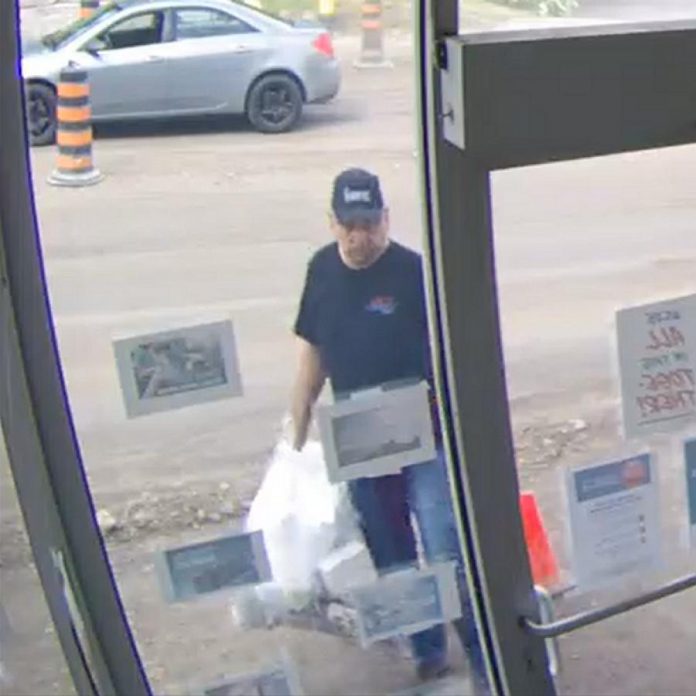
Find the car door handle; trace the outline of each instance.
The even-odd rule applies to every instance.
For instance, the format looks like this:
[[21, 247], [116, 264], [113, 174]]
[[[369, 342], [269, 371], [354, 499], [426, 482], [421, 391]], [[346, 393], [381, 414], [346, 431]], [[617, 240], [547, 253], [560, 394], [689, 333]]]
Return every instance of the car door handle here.
[[163, 62], [164, 60], [165, 59], [160, 56], [154, 55], [149, 55], [147, 58], [148, 62], [152, 62], [156, 63], [159, 62]]
[[237, 46], [232, 49], [233, 53], [241, 54], [242, 53], [248, 53], [253, 51], [251, 50], [253, 50], [251, 46], [243, 45], [239, 45], [241, 46]]

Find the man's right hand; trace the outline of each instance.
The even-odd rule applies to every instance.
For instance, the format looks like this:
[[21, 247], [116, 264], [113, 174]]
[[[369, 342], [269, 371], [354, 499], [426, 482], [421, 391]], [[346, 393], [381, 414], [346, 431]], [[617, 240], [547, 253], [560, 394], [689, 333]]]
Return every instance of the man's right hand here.
[[303, 438], [296, 425], [296, 420], [292, 415], [288, 413], [283, 418], [281, 429], [281, 434], [282, 440], [291, 444], [293, 450], [301, 451], [306, 443], [306, 433]]
[[286, 438], [291, 441], [294, 450], [301, 451], [304, 447], [307, 440], [309, 427], [311, 419], [311, 408], [308, 408], [300, 414], [293, 415], [292, 422], [293, 428], [292, 437]]

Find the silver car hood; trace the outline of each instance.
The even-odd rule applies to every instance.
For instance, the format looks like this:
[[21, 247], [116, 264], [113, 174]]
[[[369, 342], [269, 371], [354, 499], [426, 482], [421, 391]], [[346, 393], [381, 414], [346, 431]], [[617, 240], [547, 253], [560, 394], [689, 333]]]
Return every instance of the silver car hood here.
[[24, 54], [22, 58], [22, 74], [24, 79], [41, 78], [54, 81], [62, 67], [68, 64], [68, 57], [60, 51], [53, 51], [45, 49], [41, 52]]

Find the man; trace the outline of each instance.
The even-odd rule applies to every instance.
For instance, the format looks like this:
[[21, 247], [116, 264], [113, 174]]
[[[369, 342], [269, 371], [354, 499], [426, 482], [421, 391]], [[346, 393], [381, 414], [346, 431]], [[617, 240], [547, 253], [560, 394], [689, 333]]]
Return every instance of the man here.
[[[362, 169], [348, 169], [337, 176], [334, 182], [330, 226], [337, 241], [320, 249], [310, 261], [295, 330], [299, 343], [300, 357], [292, 404], [295, 449], [301, 450], [306, 441], [313, 405], [328, 377], [337, 400], [358, 390], [397, 383], [432, 381], [421, 256], [389, 239], [389, 213], [384, 204], [378, 177]], [[480, 686], [485, 685], [485, 673], [473, 616], [466, 595], [460, 551], [439, 434], [435, 426], [438, 455], [436, 460], [410, 466], [397, 475], [358, 479], [349, 483], [353, 503], [360, 517], [366, 542], [378, 570], [383, 573], [417, 563], [417, 548], [410, 515], [416, 519], [427, 562], [457, 560], [464, 615], [455, 624]], [[437, 678], [447, 670], [445, 626], [437, 626], [410, 637], [420, 679]]]

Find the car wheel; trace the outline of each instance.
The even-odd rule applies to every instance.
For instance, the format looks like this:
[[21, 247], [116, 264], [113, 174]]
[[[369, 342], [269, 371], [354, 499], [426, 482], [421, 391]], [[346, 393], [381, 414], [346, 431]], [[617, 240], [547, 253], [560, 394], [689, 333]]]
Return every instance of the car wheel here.
[[56, 94], [50, 86], [38, 83], [30, 83], [27, 89], [27, 97], [26, 106], [27, 110], [29, 138], [31, 145], [40, 146], [52, 144], [55, 140], [56, 132]]
[[260, 132], [269, 133], [278, 133], [287, 131], [294, 127], [301, 116], [303, 103], [302, 93], [298, 84], [291, 76], [280, 74], [273, 74], [263, 77], [254, 84], [250, 90], [247, 102], [247, 116], [252, 125]]

